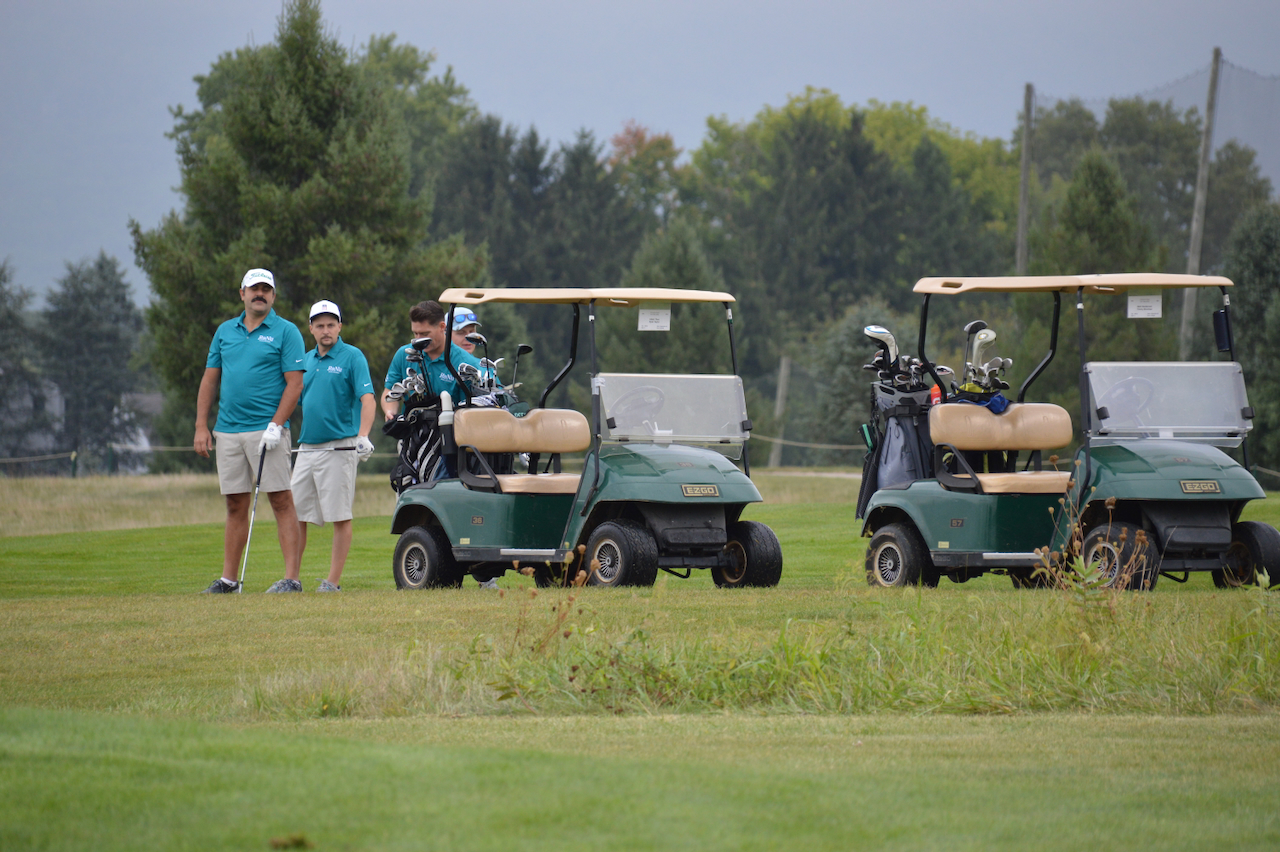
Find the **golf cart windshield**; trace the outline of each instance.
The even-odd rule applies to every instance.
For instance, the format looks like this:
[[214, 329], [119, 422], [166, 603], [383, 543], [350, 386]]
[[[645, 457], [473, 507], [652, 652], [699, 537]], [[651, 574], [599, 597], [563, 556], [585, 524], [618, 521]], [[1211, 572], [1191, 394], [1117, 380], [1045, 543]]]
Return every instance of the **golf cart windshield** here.
[[742, 381], [737, 375], [697, 375], [600, 373], [597, 377], [605, 418], [603, 441], [609, 442], [629, 442], [694, 444], [718, 450], [730, 458], [740, 458], [748, 433], [745, 429], [747, 417]]
[[1251, 427], [1249, 409], [1241, 367], [1237, 362], [1089, 362], [1086, 367], [1091, 393], [1091, 432], [1093, 445], [1120, 443], [1136, 439], [1172, 439], [1210, 444], [1221, 447], [1237, 447]]

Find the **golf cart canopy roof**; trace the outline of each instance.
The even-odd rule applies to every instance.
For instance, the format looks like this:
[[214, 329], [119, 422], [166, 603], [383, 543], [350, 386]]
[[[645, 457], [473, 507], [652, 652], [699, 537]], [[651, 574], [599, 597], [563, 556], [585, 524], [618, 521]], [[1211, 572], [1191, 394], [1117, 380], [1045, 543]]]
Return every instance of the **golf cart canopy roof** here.
[[1079, 287], [1090, 293], [1121, 293], [1132, 288], [1233, 287], [1232, 281], [1226, 277], [1155, 273], [1118, 273], [1071, 276], [943, 277], [931, 277], [918, 280], [912, 291], [919, 294], [941, 295], [980, 292], [1075, 292]]
[[730, 293], [670, 288], [503, 288], [449, 288], [441, 294], [439, 301], [444, 304], [478, 305], [487, 303], [584, 304], [591, 302], [622, 307], [634, 307], [643, 302], [732, 303], [736, 301]]

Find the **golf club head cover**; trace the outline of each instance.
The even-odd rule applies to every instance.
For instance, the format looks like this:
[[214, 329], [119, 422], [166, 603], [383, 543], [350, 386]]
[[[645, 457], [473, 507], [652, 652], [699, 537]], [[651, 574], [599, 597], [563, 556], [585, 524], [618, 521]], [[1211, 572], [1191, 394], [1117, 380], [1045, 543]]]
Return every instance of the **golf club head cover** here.
[[265, 430], [259, 444], [259, 452], [261, 453], [264, 449], [268, 451], [274, 450], [279, 444], [282, 432], [281, 427], [272, 421]]
[[364, 462], [371, 456], [374, 451], [374, 445], [367, 436], [358, 436], [355, 447], [360, 462]]

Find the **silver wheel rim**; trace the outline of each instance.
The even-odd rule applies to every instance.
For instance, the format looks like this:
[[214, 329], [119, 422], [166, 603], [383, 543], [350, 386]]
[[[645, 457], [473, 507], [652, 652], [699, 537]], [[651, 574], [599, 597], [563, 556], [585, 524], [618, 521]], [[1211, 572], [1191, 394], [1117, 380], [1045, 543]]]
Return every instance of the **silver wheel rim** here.
[[892, 542], [887, 542], [879, 547], [875, 553], [873, 561], [874, 570], [878, 580], [884, 585], [891, 586], [896, 583], [903, 569], [903, 559], [900, 550]]
[[1120, 552], [1116, 545], [1108, 541], [1102, 541], [1095, 544], [1088, 554], [1087, 566], [1091, 569], [1096, 566], [1099, 573], [1108, 586], [1114, 584], [1119, 575], [1120, 567]]
[[747, 574], [747, 558], [743, 545], [737, 541], [730, 541], [725, 548], [725, 552], [729, 556], [731, 564], [724, 572], [724, 580], [730, 584], [741, 584]]
[[427, 568], [427, 558], [424, 547], [416, 544], [410, 546], [405, 552], [403, 560], [403, 568], [405, 576], [411, 585], [417, 586], [421, 584], [425, 576]]
[[594, 558], [599, 564], [597, 576], [601, 583], [608, 584], [615, 582], [621, 570], [621, 551], [616, 542], [606, 539], [597, 547]]

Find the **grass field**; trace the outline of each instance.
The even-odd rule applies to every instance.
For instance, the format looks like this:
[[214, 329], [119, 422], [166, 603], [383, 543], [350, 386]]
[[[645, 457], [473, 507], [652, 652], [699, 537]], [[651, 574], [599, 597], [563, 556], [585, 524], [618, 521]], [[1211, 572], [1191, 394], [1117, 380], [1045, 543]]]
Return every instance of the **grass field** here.
[[[1280, 822], [1274, 802], [1280, 771], [1280, 597], [1258, 591], [1218, 592], [1204, 575], [1139, 596], [1015, 591], [1002, 576], [907, 593], [867, 589], [851, 500], [857, 479], [781, 474], [759, 477], [769, 503], [750, 512], [779, 532], [787, 564], [778, 590], [722, 592], [701, 572], [688, 581], [664, 576], [652, 590], [535, 592], [526, 578], [507, 574], [501, 594], [479, 590], [395, 593], [382, 480], [369, 480], [341, 596], [198, 596], [218, 570], [221, 543], [216, 487], [198, 477], [57, 481], [0, 480], [0, 648], [0, 849], [536, 849], [1161, 848], [1277, 848]], [[258, 523], [247, 588], [261, 591], [281, 573], [269, 512]], [[302, 574], [309, 593], [327, 562], [326, 531], [312, 535]], [[1251, 517], [1276, 522], [1280, 499], [1250, 508]], [[74, 532], [21, 535], [64, 523]]]

